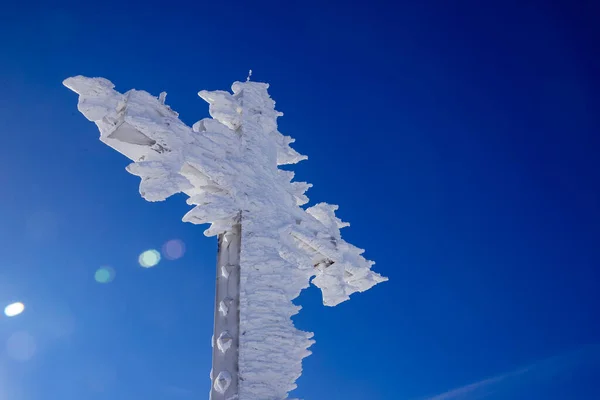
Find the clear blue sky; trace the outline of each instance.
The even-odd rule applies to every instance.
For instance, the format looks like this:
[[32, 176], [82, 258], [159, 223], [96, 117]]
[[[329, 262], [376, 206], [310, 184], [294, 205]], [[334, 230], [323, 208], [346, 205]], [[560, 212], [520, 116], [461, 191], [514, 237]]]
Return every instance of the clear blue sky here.
[[[138, 193], [138, 179], [123, 170], [129, 160], [99, 142], [97, 128], [76, 111], [76, 95], [60, 85], [64, 78], [78, 74], [107, 77], [122, 91], [137, 87], [153, 93], [168, 92], [167, 102], [190, 124], [207, 115], [207, 106], [196, 94], [199, 89], [226, 89], [253, 69], [255, 80], [271, 82], [271, 93], [283, 113], [279, 130], [298, 139], [295, 147], [310, 158], [295, 168], [298, 178], [315, 184], [308, 194], [311, 200], [340, 204], [339, 216], [353, 225], [344, 232], [347, 240], [363, 248], [389, 281], [335, 308], [322, 307], [317, 289], [306, 290], [298, 301], [305, 308], [296, 319], [299, 328], [316, 332], [314, 354], [306, 359], [296, 396], [310, 400], [421, 399], [475, 382], [494, 399], [600, 399], [599, 312], [600, 221], [599, 114], [598, 5], [591, 2], [504, 1], [340, 2], [310, 0], [299, 2], [112, 2], [5, 2], [0, 13], [0, 304], [24, 301], [27, 311], [14, 319], [0, 318], [0, 400], [180, 400], [208, 398], [213, 302], [215, 240], [202, 237], [203, 228], [180, 222], [188, 207], [181, 195], [164, 203], [146, 203]], [[138, 254], [175, 238], [186, 242], [184, 257], [144, 270], [137, 263]], [[94, 272], [104, 264], [116, 269], [116, 280], [104, 285], [94, 282]], [[450, 399], [480, 399], [467, 388]]]

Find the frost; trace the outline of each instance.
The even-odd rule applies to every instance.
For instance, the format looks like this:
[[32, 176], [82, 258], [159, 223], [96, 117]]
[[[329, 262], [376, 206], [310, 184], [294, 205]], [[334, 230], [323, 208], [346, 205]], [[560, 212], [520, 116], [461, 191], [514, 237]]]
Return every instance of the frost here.
[[[283, 114], [275, 110], [275, 103], [268, 95], [268, 84], [248, 81], [234, 83], [231, 91], [200, 91], [198, 95], [208, 102], [211, 117], [200, 121], [188, 128], [165, 103], [166, 93], [157, 98], [144, 91], [131, 90], [123, 94], [114, 90], [114, 85], [106, 79], [77, 76], [64, 81], [64, 85], [79, 94], [78, 109], [99, 127], [100, 140], [132, 160], [127, 171], [141, 178], [140, 193], [147, 201], [159, 201], [177, 193], [185, 193], [192, 208], [182, 220], [198, 224], [211, 224], [205, 233], [208, 237], [230, 230], [241, 210], [242, 227], [240, 311], [239, 382], [239, 398], [246, 400], [285, 399], [302, 371], [302, 359], [309, 355], [313, 334], [295, 329], [290, 318], [301, 309], [292, 302], [311, 281], [322, 290], [324, 305], [334, 306], [386, 279], [370, 269], [374, 263], [362, 257], [363, 251], [341, 239], [340, 229], [348, 225], [335, 216], [337, 206], [321, 203], [306, 209], [299, 207], [309, 202], [305, 192], [312, 186], [304, 182], [292, 182], [293, 172], [278, 169], [279, 165], [294, 164], [307, 158], [290, 147], [294, 140], [277, 131], [277, 118]], [[225, 391], [231, 382], [231, 375], [220, 373], [214, 383], [216, 389]], [[231, 344], [230, 338], [221, 335], [217, 340], [218, 348], [225, 353]], [[223, 315], [228, 314], [230, 304], [221, 301], [217, 310]], [[225, 277], [230, 272], [224, 267], [220, 272]]]
[[219, 349], [222, 353], [224, 353], [231, 347], [232, 341], [232, 336], [228, 333], [230, 332], [224, 331], [226, 332], [222, 332], [217, 340], [217, 344]]
[[232, 301], [231, 298], [226, 298], [225, 300], [220, 302], [219, 305], [219, 311], [223, 316], [227, 315], [229, 311], [229, 307]]
[[214, 386], [217, 391], [222, 394], [226, 391], [230, 384], [232, 379], [230, 374], [226, 371], [221, 371], [215, 380], [214, 385]]

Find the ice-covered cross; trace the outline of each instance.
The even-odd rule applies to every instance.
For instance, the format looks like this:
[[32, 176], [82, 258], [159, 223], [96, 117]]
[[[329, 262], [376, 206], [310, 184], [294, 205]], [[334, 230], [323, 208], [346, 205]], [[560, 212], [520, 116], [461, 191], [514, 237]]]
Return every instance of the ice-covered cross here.
[[278, 169], [279, 165], [294, 164], [307, 158], [289, 147], [295, 140], [277, 131], [277, 119], [280, 115], [268, 93], [268, 84], [250, 81], [233, 83], [231, 91], [202, 91], [198, 94], [209, 103], [210, 118], [202, 119], [189, 128], [165, 102], [166, 92], [157, 98], [144, 91], [131, 90], [123, 94], [114, 90], [114, 85], [106, 79], [77, 76], [65, 80], [64, 85], [79, 94], [78, 110], [89, 120], [95, 122], [100, 132], [100, 140], [132, 160], [126, 170], [141, 178], [140, 193], [147, 201], [161, 201], [180, 191], [189, 196], [187, 203], [194, 206], [182, 219], [195, 224], [210, 224], [204, 235], [219, 235], [211, 400], [277, 400], [287, 398], [302, 370], [302, 359], [311, 353], [312, 334], [294, 328], [291, 318], [301, 308], [291, 303], [311, 281], [322, 290], [324, 305], [333, 306], [348, 299], [352, 293], [364, 291], [387, 279], [371, 270], [372, 263], [361, 256], [364, 251], [342, 240], [339, 229], [348, 225], [335, 216], [336, 206], [322, 203], [306, 208], [301, 207], [309, 201], [304, 192], [312, 185], [304, 182], [292, 182], [294, 172]]

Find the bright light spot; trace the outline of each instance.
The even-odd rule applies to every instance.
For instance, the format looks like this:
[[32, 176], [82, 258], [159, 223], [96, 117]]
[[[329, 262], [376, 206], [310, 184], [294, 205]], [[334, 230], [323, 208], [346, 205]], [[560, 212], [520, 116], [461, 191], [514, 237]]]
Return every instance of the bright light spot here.
[[9, 356], [15, 360], [22, 362], [30, 360], [34, 356], [36, 349], [36, 345], [33, 336], [26, 332], [17, 332], [12, 335], [8, 338], [6, 345], [6, 349]]
[[99, 283], [108, 283], [113, 281], [114, 279], [116, 274], [113, 268], [109, 267], [102, 267], [96, 271], [95, 274], [95, 280]]
[[145, 252], [141, 253], [138, 260], [140, 265], [145, 268], [148, 268], [156, 266], [160, 261], [161, 256], [159, 252], [157, 250], [151, 249], [152, 250], [143, 251]]
[[24, 311], [25, 307], [23, 303], [19, 302], [15, 302], [5, 307], [5, 308], [4, 312], [7, 317], [12, 317], [16, 316], [20, 314]]
[[162, 250], [164, 257], [170, 260], [175, 260], [182, 257], [185, 252], [185, 245], [183, 241], [177, 239], [173, 239], [168, 241], [163, 245]]

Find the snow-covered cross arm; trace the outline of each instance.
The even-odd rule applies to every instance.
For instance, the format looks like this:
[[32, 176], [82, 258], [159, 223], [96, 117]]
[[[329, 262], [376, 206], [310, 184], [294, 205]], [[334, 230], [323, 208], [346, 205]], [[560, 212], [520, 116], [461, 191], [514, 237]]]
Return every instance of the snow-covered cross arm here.
[[277, 131], [277, 118], [283, 114], [275, 110], [275, 104], [268, 94], [268, 84], [249, 81], [233, 83], [231, 91], [202, 91], [198, 94], [209, 103], [210, 118], [203, 119], [190, 128], [178, 118], [178, 114], [165, 104], [165, 93], [158, 98], [143, 91], [131, 90], [123, 94], [114, 90], [114, 85], [106, 79], [77, 76], [64, 81], [65, 86], [79, 94], [78, 110], [89, 120], [95, 122], [100, 132], [100, 140], [133, 161], [126, 170], [141, 178], [140, 193], [147, 201], [161, 201], [176, 193], [184, 193], [189, 196], [187, 203], [194, 206], [182, 219], [195, 224], [210, 224], [204, 235], [219, 235], [222, 246], [238, 230], [241, 244], [236, 261], [224, 264], [219, 279], [229, 279], [230, 274], [238, 274], [237, 295], [224, 297], [217, 305], [215, 320], [230, 315], [232, 307], [238, 307], [237, 329], [215, 332], [214, 349], [234, 356], [238, 373], [223, 369], [213, 362], [211, 400], [277, 400], [287, 398], [302, 370], [301, 363], [313, 341], [311, 333], [299, 331], [292, 325], [291, 317], [301, 309], [292, 302], [311, 281], [322, 290], [324, 305], [334, 306], [348, 299], [352, 293], [364, 291], [387, 279], [371, 270], [373, 263], [362, 256], [363, 251], [341, 239], [340, 229], [348, 225], [335, 216], [336, 206], [323, 203], [307, 208], [301, 207], [309, 201], [304, 192], [312, 186], [304, 182], [293, 182], [294, 172], [278, 169], [279, 165], [294, 164], [306, 158], [290, 147], [294, 140]]

